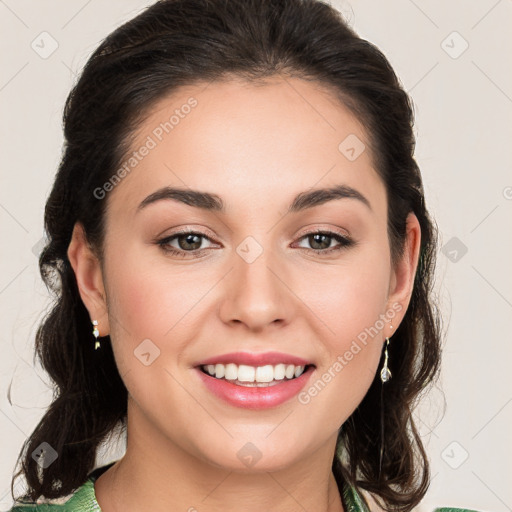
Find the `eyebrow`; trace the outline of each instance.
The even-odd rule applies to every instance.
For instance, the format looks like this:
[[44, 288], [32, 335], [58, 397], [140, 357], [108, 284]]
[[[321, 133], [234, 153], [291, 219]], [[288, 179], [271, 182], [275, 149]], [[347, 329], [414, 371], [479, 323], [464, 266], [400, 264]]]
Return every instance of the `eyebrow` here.
[[[210, 211], [225, 213], [225, 205], [221, 197], [215, 194], [188, 189], [164, 187], [146, 197], [138, 206], [137, 211], [141, 210], [149, 205], [162, 200], [174, 200], [198, 208]], [[357, 190], [347, 185], [338, 185], [330, 188], [315, 189], [299, 193], [293, 200], [288, 209], [288, 213], [296, 213], [317, 206], [321, 205], [333, 200], [344, 199], [354, 199], [359, 201], [365, 205], [371, 210], [371, 205], [367, 198]]]

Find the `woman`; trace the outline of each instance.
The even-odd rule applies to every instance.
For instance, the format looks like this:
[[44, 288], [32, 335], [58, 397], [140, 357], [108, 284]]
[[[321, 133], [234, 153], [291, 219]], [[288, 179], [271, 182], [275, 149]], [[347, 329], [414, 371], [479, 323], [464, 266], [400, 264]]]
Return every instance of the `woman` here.
[[[28, 489], [11, 510], [24, 511], [45, 503], [49, 510], [157, 511], [306, 510], [337, 512], [379, 506], [386, 510], [412, 510], [429, 487], [429, 464], [411, 413], [418, 394], [435, 379], [439, 366], [440, 320], [430, 296], [437, 234], [425, 206], [421, 177], [413, 155], [412, 106], [384, 55], [356, 35], [332, 7], [314, 0], [161, 0], [110, 34], [93, 54], [67, 101], [64, 114], [66, 146], [44, 216], [49, 241], [39, 260], [43, 279], [56, 293], [56, 305], [37, 332], [36, 349], [44, 367], [56, 384], [56, 398], [21, 451], [19, 475], [26, 477]], [[119, 461], [95, 469], [97, 449], [119, 425], [127, 431], [126, 454]]]

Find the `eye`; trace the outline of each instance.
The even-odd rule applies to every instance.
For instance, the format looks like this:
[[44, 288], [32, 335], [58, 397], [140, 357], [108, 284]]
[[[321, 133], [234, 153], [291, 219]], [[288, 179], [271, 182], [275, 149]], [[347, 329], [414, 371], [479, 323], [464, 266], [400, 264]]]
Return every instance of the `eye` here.
[[[310, 244], [311, 248], [304, 247], [306, 249], [314, 252], [317, 254], [329, 254], [355, 245], [355, 242], [350, 238], [335, 232], [318, 230], [307, 234], [301, 237], [300, 239]], [[332, 242], [337, 242], [338, 245], [332, 246]]]
[[[183, 230], [166, 237], [156, 242], [165, 252], [174, 256], [183, 257], [199, 257], [203, 255], [205, 251], [211, 247], [203, 247], [203, 241], [207, 240], [213, 243], [210, 237], [201, 232], [189, 230]], [[304, 235], [298, 240], [307, 242], [311, 248], [299, 246], [316, 254], [325, 255], [353, 246], [356, 242], [347, 236], [335, 232], [318, 230]]]
[[[208, 236], [203, 233], [189, 230], [184, 230], [157, 241], [157, 244], [166, 252], [176, 256], [185, 257], [189, 256], [194, 257], [200, 257], [207, 248], [203, 247], [203, 240], [211, 240]], [[175, 242], [177, 245], [170, 245]]]

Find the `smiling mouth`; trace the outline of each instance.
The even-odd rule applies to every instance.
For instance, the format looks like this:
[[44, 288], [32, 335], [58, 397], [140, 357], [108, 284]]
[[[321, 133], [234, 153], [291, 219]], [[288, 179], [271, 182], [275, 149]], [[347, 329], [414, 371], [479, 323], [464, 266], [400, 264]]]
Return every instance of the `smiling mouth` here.
[[288, 364], [268, 365], [256, 367], [245, 365], [237, 365], [233, 363], [228, 364], [202, 365], [197, 368], [207, 375], [218, 380], [222, 380], [238, 386], [249, 387], [268, 387], [277, 385], [281, 383], [296, 379], [315, 366], [311, 364], [303, 366]]

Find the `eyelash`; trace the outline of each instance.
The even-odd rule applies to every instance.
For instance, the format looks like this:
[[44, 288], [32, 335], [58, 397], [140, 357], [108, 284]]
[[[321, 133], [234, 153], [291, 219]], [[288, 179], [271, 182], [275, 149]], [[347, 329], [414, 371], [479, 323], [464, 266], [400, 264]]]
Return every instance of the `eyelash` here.
[[[193, 258], [202, 256], [203, 252], [207, 250], [206, 248], [202, 249], [198, 249], [191, 251], [178, 250], [174, 248], [170, 248], [168, 244], [173, 240], [184, 235], [197, 235], [208, 240], [213, 242], [208, 236], [200, 232], [189, 230], [183, 230], [175, 233], [156, 242], [161, 248], [165, 252], [171, 255], [185, 258], [190, 254]], [[318, 235], [318, 234], [325, 235], [336, 240], [340, 245], [333, 247], [324, 250], [304, 248], [306, 250], [321, 256], [346, 249], [355, 245], [355, 241], [348, 237], [335, 232], [322, 230], [316, 230], [302, 235], [299, 239], [299, 241], [311, 236]]]

